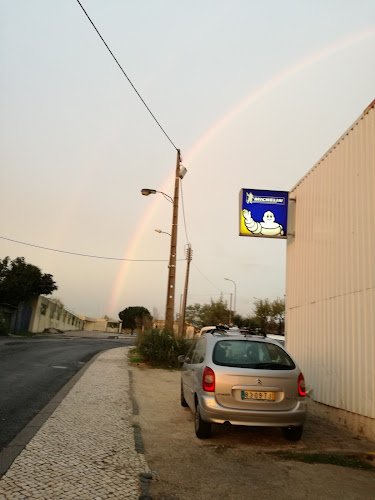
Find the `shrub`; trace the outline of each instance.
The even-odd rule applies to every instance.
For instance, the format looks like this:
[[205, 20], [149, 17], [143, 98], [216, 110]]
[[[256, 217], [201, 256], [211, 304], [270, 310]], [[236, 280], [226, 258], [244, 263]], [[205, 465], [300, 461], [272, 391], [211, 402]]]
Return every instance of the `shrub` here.
[[177, 338], [173, 333], [163, 330], [158, 331], [154, 330], [147, 330], [138, 335], [137, 340], [137, 350], [146, 362], [150, 362], [151, 364], [160, 365], [166, 364], [170, 366], [178, 367], [179, 365], [177, 358], [180, 354], [186, 354], [191, 344], [187, 339], [181, 338]]

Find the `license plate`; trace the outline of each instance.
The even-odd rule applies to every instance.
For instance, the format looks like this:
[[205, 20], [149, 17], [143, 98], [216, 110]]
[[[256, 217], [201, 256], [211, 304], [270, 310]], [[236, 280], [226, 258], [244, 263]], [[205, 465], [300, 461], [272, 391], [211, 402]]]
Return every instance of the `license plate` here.
[[256, 400], [261, 400], [274, 401], [275, 399], [275, 392], [261, 391], [249, 391], [245, 390], [240, 392], [243, 400], [245, 399]]

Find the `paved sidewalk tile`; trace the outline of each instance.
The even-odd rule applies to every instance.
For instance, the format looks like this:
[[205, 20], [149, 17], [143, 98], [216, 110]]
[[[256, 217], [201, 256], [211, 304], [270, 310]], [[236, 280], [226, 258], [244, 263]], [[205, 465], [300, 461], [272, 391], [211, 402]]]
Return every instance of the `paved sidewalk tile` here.
[[138, 499], [141, 494], [140, 481], [140, 473], [150, 473], [144, 455], [135, 450], [133, 418], [127, 355], [128, 347], [107, 350], [97, 358], [78, 381], [60, 405], [17, 458], [4, 476], [0, 479], [0, 499], [12, 500], [19, 499], [84, 499], [92, 500], [109, 499]]

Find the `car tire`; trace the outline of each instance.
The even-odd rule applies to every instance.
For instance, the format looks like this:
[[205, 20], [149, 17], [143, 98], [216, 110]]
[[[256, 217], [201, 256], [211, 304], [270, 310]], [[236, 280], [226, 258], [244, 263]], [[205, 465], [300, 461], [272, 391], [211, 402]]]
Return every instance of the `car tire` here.
[[201, 439], [206, 439], [210, 437], [211, 433], [211, 424], [202, 420], [200, 413], [200, 408], [199, 404], [197, 404], [195, 414], [195, 432], [197, 437]]
[[303, 426], [297, 426], [295, 427], [288, 427], [282, 428], [282, 431], [284, 436], [286, 440], [291, 441], [299, 441], [301, 438], [303, 430]]
[[183, 407], [188, 407], [188, 403], [186, 401], [184, 397], [183, 390], [183, 385], [181, 381], [181, 394], [180, 398], [182, 408]]

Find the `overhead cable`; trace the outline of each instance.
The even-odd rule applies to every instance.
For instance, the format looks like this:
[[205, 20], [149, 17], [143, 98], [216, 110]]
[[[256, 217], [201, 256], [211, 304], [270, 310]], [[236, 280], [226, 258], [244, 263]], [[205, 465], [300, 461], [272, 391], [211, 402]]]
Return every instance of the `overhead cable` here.
[[[121, 261], [138, 262], [167, 262], [170, 260], [162, 259], [137, 259], [121, 258], [101, 256], [86, 254], [75, 252], [56, 249], [51, 248], [29, 243], [16, 240], [1, 236], [0, 235], [0, 239], [1, 239], [19, 244], [37, 248], [49, 251], [78, 256], [90, 258], [109, 260]], [[176, 259], [181, 261], [186, 259]]]
[[194, 263], [194, 261], [192, 261], [193, 266], [194, 266], [201, 275], [212, 285], [216, 288], [222, 293], [224, 293], [221, 289], [214, 284], [200, 271]]
[[186, 220], [185, 215], [185, 209], [184, 204], [183, 193], [182, 182], [180, 182], [181, 200], [183, 215], [184, 224], [186, 237], [187, 243], [188, 244], [190, 244], [187, 232]]
[[120, 69], [136, 93], [152, 117], [164, 134], [169, 141], [176, 150], [178, 149], [168, 135], [164, 129], [154, 115], [130, 79], [109, 47], [91, 19], [79, 0], [77, 0], [78, 3], [88, 19], [100, 38]]

